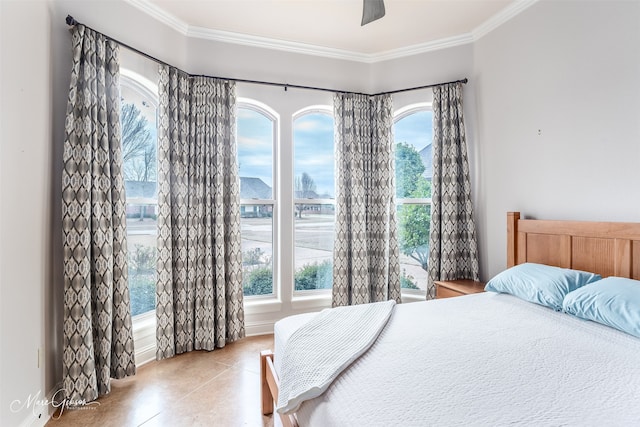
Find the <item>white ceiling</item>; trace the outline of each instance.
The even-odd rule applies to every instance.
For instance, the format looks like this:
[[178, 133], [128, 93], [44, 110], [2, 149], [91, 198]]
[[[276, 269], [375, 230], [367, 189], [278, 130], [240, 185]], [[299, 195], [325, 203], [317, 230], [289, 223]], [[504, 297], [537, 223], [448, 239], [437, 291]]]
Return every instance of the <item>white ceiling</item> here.
[[400, 56], [426, 50], [471, 42], [531, 5], [536, 0], [385, 0], [386, 16], [365, 26], [360, 26], [362, 11], [362, 0], [126, 0], [131, 4], [189, 36], [205, 38], [338, 57], [342, 56], [363, 60], [379, 60], [391, 56]]

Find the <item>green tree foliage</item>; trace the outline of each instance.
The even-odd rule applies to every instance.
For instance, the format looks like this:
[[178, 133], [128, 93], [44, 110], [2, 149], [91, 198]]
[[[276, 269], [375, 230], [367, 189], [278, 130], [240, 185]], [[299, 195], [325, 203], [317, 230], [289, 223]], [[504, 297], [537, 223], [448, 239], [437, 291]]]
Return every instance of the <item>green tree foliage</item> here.
[[[405, 204], [400, 206], [398, 211], [399, 231], [399, 246], [402, 253], [418, 261], [423, 269], [427, 270], [429, 246], [430, 220], [430, 206], [417, 204]], [[399, 142], [396, 146], [396, 182], [398, 198], [431, 198], [431, 184], [423, 175], [425, 168], [419, 153], [411, 145]]]
[[399, 207], [398, 220], [399, 218], [399, 244], [401, 252], [419, 262], [423, 269], [427, 270], [429, 246], [430, 220], [430, 207], [426, 205], [415, 205], [403, 205]]
[[295, 290], [332, 289], [332, 263], [330, 260], [326, 260], [320, 263], [306, 264], [300, 270], [296, 271], [294, 280], [295, 284]]
[[400, 279], [401, 288], [408, 289], [417, 290], [421, 289], [415, 284], [414, 280], [413, 276], [407, 276], [405, 271], [403, 270], [401, 274]]
[[427, 180], [421, 175], [425, 172], [425, 167], [419, 154], [414, 147], [406, 143], [401, 142], [396, 145], [395, 156], [396, 172], [396, 197], [400, 198], [417, 197], [429, 197], [427, 196], [414, 196], [419, 183], [418, 181], [421, 177], [423, 181]]
[[273, 291], [273, 273], [271, 268], [266, 266], [262, 266], [251, 270], [243, 270], [243, 292], [245, 296], [271, 294]]
[[[331, 289], [332, 285], [332, 264], [329, 259], [320, 263], [307, 264], [295, 273], [295, 290]], [[243, 292], [245, 296], [270, 294], [273, 290], [273, 276], [272, 269], [268, 266], [261, 265], [257, 267], [243, 270]]]
[[271, 294], [273, 291], [273, 274], [271, 264], [271, 257], [267, 256], [261, 248], [254, 248], [243, 252], [243, 292], [245, 296]]

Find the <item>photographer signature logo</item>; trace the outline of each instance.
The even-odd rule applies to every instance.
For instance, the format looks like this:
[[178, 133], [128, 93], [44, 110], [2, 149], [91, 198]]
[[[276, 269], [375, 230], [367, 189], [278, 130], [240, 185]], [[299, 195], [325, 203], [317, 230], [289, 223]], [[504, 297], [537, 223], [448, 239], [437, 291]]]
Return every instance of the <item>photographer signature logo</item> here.
[[66, 409], [76, 410], [83, 409], [94, 409], [101, 404], [98, 402], [88, 402], [84, 399], [78, 400], [64, 397], [66, 389], [58, 389], [50, 399], [41, 396], [41, 391], [39, 391], [34, 395], [29, 395], [25, 400], [17, 399], [13, 400], [10, 405], [10, 410], [15, 413], [19, 412], [26, 409], [31, 409], [34, 416], [39, 414], [37, 409], [51, 405], [55, 409], [59, 409], [58, 414], [54, 416], [54, 419], [58, 419]]

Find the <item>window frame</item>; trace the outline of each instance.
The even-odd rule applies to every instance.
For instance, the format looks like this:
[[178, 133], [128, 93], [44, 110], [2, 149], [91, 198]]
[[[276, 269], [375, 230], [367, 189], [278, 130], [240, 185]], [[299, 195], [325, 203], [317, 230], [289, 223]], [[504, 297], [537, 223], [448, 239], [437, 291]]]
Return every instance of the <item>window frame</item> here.
[[[155, 360], [156, 346], [156, 306], [154, 309], [136, 315], [131, 317], [133, 337], [134, 341], [136, 366], [140, 366], [150, 361]], [[120, 70], [120, 88], [125, 87], [130, 90], [135, 91], [151, 102], [156, 111], [156, 121], [157, 119], [157, 111], [159, 106], [158, 85], [139, 73], [121, 65]], [[127, 198], [125, 204], [150, 205], [158, 206], [158, 200], [147, 198]], [[157, 226], [154, 235], [157, 236]], [[156, 151], [157, 149], [157, 139], [156, 141]]]
[[[128, 68], [120, 66], [120, 92], [124, 86], [129, 90], [136, 92], [149, 102], [156, 112], [156, 124], [157, 122], [157, 111], [159, 106], [158, 85], [154, 83], [142, 75]], [[134, 328], [142, 327], [149, 322], [151, 318], [155, 319], [155, 303], [154, 309], [132, 316], [132, 324]], [[126, 207], [130, 205], [141, 206], [155, 205], [157, 213], [158, 203], [158, 199], [141, 197], [135, 198], [126, 197], [125, 203]], [[157, 160], [158, 141], [156, 135], [156, 171], [158, 158]], [[158, 230], [156, 225], [155, 231], [149, 235], [157, 236]], [[127, 238], [129, 234], [129, 230], [127, 228]], [[157, 277], [156, 279], [156, 287], [157, 285]]]
[[[332, 107], [327, 105], [311, 105], [295, 112], [291, 117], [291, 134], [292, 176], [293, 178], [291, 184], [292, 204], [294, 211], [297, 204], [316, 205], [332, 205], [335, 213], [336, 201], [334, 187], [334, 199], [320, 198], [316, 199], [308, 198], [295, 198], [295, 149], [296, 145], [295, 136], [295, 124], [296, 120], [310, 114], [323, 114], [331, 117], [335, 125], [335, 120]], [[295, 275], [296, 271], [295, 264], [295, 258], [296, 250], [295, 241], [296, 227], [294, 214], [291, 230], [293, 238], [292, 255], [292, 276], [294, 280], [291, 287], [292, 299], [299, 300], [304, 298], [325, 297], [331, 294], [331, 288], [326, 289], [298, 290], [295, 289]], [[335, 140], [334, 142], [334, 154], [335, 152]], [[334, 171], [334, 183], [335, 181], [335, 169]], [[334, 168], [335, 166], [335, 155], [334, 157]], [[332, 266], [333, 264], [333, 255], [332, 257]]]
[[238, 112], [242, 108], [261, 114], [271, 121], [273, 125], [272, 144], [272, 199], [260, 199], [256, 198], [248, 199], [240, 199], [239, 206], [246, 205], [270, 205], [272, 209], [272, 293], [268, 294], [243, 296], [245, 303], [251, 303], [258, 304], [271, 301], [275, 299], [280, 300], [281, 296], [280, 275], [280, 213], [279, 191], [280, 179], [278, 173], [279, 169], [280, 121], [280, 116], [274, 109], [263, 103], [252, 98], [238, 97], [236, 101], [236, 108]]
[[[412, 103], [404, 107], [400, 108], [394, 113], [393, 122], [394, 128], [399, 121], [416, 113], [427, 111], [433, 113], [432, 102], [420, 102], [416, 103]], [[432, 198], [396, 198], [395, 199], [396, 211], [400, 205], [415, 205], [432, 206]], [[426, 296], [427, 290], [419, 290], [403, 288], [402, 287], [401, 292], [403, 299], [409, 299], [413, 300], [418, 298], [422, 299]], [[397, 143], [394, 136], [394, 148]]]
[[277, 164], [275, 176], [278, 181], [275, 188], [278, 206], [274, 218], [277, 246], [274, 251], [279, 258], [273, 266], [277, 273], [276, 281], [277, 293], [272, 296], [244, 298], [245, 326], [249, 334], [264, 333], [272, 333], [274, 321], [286, 316], [302, 312], [317, 311], [331, 306], [331, 292], [308, 294], [294, 294], [294, 276], [293, 255], [294, 237], [293, 232], [294, 222], [294, 166], [292, 117], [297, 113], [316, 107], [333, 115], [333, 95], [323, 92], [312, 92], [284, 91], [280, 88], [260, 87], [240, 82], [237, 86], [238, 96], [238, 103], [244, 102], [264, 106], [278, 117], [276, 149], [274, 153]]

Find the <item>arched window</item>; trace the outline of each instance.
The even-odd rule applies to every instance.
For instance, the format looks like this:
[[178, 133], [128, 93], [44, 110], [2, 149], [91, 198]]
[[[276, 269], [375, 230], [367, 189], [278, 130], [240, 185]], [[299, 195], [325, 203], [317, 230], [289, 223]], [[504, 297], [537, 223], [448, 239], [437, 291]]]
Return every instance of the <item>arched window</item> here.
[[304, 109], [293, 115], [294, 179], [293, 187], [294, 201], [294, 292], [332, 289], [333, 245], [335, 214], [335, 193], [333, 119], [331, 108], [315, 106]]
[[431, 199], [432, 157], [432, 142], [433, 132], [431, 103], [412, 104], [398, 111], [395, 116], [394, 125], [396, 182], [396, 197], [398, 221], [398, 234], [400, 250], [401, 276], [401, 285], [404, 292], [426, 293], [427, 283], [427, 267], [429, 246]]
[[237, 126], [238, 158], [240, 180], [241, 228], [243, 263], [243, 285], [245, 297], [273, 295], [277, 292], [273, 283], [278, 283], [276, 279], [277, 251], [277, 236], [274, 219], [277, 218], [277, 189], [278, 185], [277, 165], [278, 115], [268, 106], [253, 100], [241, 98], [238, 101]]
[[157, 249], [157, 139], [156, 114], [158, 101], [157, 86], [144, 77], [127, 69], [121, 68], [121, 123], [123, 166], [126, 198], [128, 269], [132, 316], [140, 316], [155, 310], [155, 296]]

